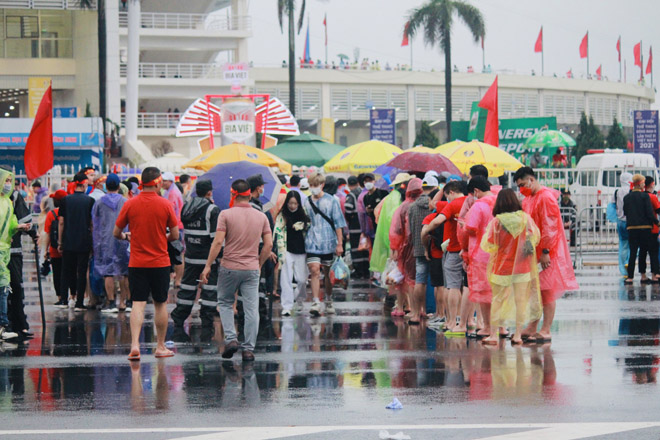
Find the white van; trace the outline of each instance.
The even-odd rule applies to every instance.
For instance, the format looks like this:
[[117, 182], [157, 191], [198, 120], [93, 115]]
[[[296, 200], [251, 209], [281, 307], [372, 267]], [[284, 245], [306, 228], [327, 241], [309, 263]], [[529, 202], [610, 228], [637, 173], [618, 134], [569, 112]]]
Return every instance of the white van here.
[[585, 208], [596, 206], [606, 206], [613, 198], [616, 189], [620, 187], [620, 176], [622, 172], [638, 173], [647, 176], [653, 176], [658, 183], [658, 172], [654, 157], [645, 153], [625, 153], [621, 150], [605, 150], [605, 153], [589, 154], [582, 157], [575, 168], [576, 174], [574, 181], [570, 187], [572, 198], [577, 207], [578, 211]]

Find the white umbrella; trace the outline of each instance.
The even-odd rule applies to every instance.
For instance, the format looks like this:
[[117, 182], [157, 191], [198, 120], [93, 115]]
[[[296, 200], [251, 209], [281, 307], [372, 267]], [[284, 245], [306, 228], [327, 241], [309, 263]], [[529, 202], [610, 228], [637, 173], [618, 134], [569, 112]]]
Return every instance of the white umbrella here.
[[140, 168], [145, 169], [143, 168], [151, 166], [159, 168], [163, 172], [169, 171], [177, 173], [182, 172], [182, 165], [189, 161], [190, 159], [183, 155], [176, 152], [172, 152], [146, 162], [140, 165]]

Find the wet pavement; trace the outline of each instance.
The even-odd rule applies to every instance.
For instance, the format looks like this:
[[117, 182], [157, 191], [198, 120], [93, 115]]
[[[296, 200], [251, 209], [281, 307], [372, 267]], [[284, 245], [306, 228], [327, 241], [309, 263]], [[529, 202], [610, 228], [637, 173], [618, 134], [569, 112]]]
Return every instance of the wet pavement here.
[[[407, 326], [402, 318], [392, 318], [383, 310], [382, 291], [360, 281], [353, 282], [348, 291], [336, 291], [337, 316], [313, 319], [306, 315], [281, 319], [277, 302], [272, 326], [261, 330], [254, 365], [243, 365], [238, 355], [233, 362], [223, 362], [219, 320], [213, 341], [201, 342], [201, 325], [196, 309], [188, 329], [194, 342], [176, 345], [176, 357], [157, 361], [150, 353], [154, 346], [153, 308], [148, 305], [141, 364], [130, 364], [126, 359], [130, 342], [128, 314], [105, 315], [93, 310], [81, 313], [53, 308], [54, 294], [49, 277], [45, 288], [47, 326], [42, 339], [38, 296], [33, 262], [26, 261], [26, 310], [36, 338], [24, 344], [3, 344], [0, 348], [0, 436], [28, 439], [131, 438], [150, 439], [387, 438], [400, 432], [414, 439], [450, 436], [454, 439], [509, 438], [659, 438], [657, 369], [660, 362], [660, 286], [624, 286], [614, 266], [590, 267], [577, 272], [581, 288], [559, 300], [551, 344], [514, 347], [504, 339], [498, 347], [486, 347], [472, 339], [449, 337], [428, 328]], [[384, 409], [395, 396], [402, 402], [403, 410]]]

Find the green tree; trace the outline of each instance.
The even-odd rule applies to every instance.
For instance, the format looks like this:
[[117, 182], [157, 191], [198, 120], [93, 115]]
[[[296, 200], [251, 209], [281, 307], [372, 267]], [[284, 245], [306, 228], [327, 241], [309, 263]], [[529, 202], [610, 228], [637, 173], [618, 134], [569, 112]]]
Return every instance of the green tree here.
[[608, 148], [620, 148], [625, 150], [627, 147], [627, 139], [616, 118], [616, 116], [613, 120], [613, 124], [610, 128], [606, 139]]
[[422, 145], [429, 148], [436, 148], [440, 143], [438, 138], [432, 130], [428, 122], [427, 121], [423, 121], [417, 134], [414, 142], [414, 146]]
[[470, 31], [476, 44], [485, 34], [485, 25], [483, 16], [479, 9], [461, 0], [429, 0], [425, 5], [411, 11], [404, 30], [411, 38], [419, 33], [423, 33], [425, 44], [432, 46], [438, 46], [445, 57], [445, 86], [447, 137], [447, 142], [452, 141], [451, 131], [452, 109], [452, 101], [451, 96], [452, 90], [451, 35], [455, 14], [463, 21]]
[[602, 134], [595, 124], [592, 115], [587, 119], [586, 115], [583, 111], [579, 125], [580, 131], [576, 139], [577, 145], [576, 157], [578, 161], [582, 156], [586, 155], [588, 150], [595, 149], [604, 149], [604, 138]]
[[[284, 16], [287, 16], [288, 20], [289, 57], [288, 70], [289, 68], [289, 109], [294, 117], [295, 115], [295, 68], [296, 64], [295, 55], [295, 27], [294, 14], [296, 7], [296, 0], [278, 0], [277, 4], [278, 10], [278, 18], [281, 30], [283, 33], [283, 24]], [[306, 6], [306, 0], [302, 0], [301, 3], [298, 21], [298, 35], [303, 27], [304, 14]]]

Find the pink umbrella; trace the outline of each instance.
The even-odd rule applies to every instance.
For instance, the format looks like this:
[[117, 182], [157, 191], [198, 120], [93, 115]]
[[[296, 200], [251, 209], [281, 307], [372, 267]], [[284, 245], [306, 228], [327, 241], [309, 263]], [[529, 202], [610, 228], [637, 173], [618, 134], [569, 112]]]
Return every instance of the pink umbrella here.
[[405, 152], [395, 157], [384, 165], [408, 171], [420, 172], [435, 171], [439, 173], [447, 171], [452, 174], [462, 175], [461, 171], [446, 157], [440, 154], [433, 154], [417, 152]]

